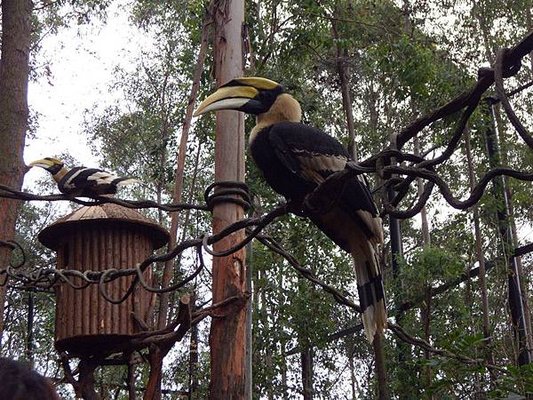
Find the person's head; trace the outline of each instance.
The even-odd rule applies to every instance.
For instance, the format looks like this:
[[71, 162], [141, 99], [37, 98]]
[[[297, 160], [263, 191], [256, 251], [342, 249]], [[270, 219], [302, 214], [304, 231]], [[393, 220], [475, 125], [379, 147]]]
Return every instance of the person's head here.
[[5, 400], [59, 400], [56, 390], [48, 379], [42, 376], [30, 368], [28, 364], [22, 362], [0, 357], [0, 399]]

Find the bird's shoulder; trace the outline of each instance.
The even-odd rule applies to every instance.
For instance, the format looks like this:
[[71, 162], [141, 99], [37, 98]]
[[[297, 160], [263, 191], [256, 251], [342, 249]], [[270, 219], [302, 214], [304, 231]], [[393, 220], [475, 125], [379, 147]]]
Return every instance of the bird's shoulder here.
[[349, 158], [348, 152], [338, 140], [321, 130], [315, 127], [301, 123], [291, 122], [280, 122], [271, 125], [263, 131], [267, 134], [270, 142], [274, 145], [276, 144], [286, 146], [292, 150], [301, 151], [310, 153], [336, 155], [342, 156]]
[[70, 185], [77, 186], [82, 185], [89, 182], [96, 181], [107, 178], [113, 177], [114, 175], [104, 170], [98, 168], [81, 166], [76, 166], [69, 170], [67, 174], [63, 177], [62, 181], [66, 186]]

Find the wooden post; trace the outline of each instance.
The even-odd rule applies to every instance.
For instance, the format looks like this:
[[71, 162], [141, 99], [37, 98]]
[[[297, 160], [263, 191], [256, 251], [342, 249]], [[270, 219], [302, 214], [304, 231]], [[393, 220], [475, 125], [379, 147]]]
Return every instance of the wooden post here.
[[[211, 362], [210, 399], [243, 399], [245, 387], [245, 325], [246, 311], [243, 307], [222, 318], [212, 318], [210, 338]], [[215, 68], [218, 86], [243, 74], [242, 33], [242, 26], [244, 18], [244, 0], [218, 0], [214, 7], [215, 31]], [[215, 181], [244, 181], [244, 153], [245, 147], [243, 114], [233, 111], [218, 111], [216, 117], [215, 176]], [[244, 249], [226, 257], [214, 257], [213, 262], [213, 304], [232, 296], [243, 294], [246, 286], [245, 277], [245, 253]], [[230, 203], [217, 203], [213, 211], [213, 233], [217, 233], [230, 224], [243, 218], [244, 212], [241, 206]], [[220, 241], [214, 247], [216, 251], [226, 249], [242, 240], [244, 233], [240, 232]]]

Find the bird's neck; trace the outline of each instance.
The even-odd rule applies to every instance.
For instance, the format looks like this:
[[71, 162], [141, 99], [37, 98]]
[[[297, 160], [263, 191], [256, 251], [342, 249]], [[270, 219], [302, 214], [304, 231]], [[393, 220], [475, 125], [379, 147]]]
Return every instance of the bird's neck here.
[[64, 166], [58, 171], [58, 172], [52, 175], [53, 178], [58, 184], [64, 176], [68, 173], [69, 169]]
[[291, 95], [284, 93], [277, 97], [275, 101], [268, 111], [262, 114], [257, 115], [256, 124], [250, 135], [250, 143], [254, 140], [258, 132], [267, 127], [276, 123], [283, 122], [301, 122], [301, 108], [298, 102]]

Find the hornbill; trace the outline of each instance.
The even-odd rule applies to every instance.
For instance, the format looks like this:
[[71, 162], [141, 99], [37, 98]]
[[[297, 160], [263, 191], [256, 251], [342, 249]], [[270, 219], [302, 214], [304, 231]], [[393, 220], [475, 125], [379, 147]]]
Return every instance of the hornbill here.
[[93, 197], [103, 195], [116, 194], [118, 186], [130, 184], [138, 181], [137, 179], [126, 177], [119, 177], [101, 169], [82, 167], [84, 166], [75, 167], [70, 169], [65, 166], [64, 162], [58, 159], [50, 157], [47, 157], [42, 159], [31, 162], [30, 166], [37, 166], [43, 168], [52, 174], [53, 179], [57, 182], [58, 187], [61, 192], [72, 196]]
[[383, 242], [383, 231], [376, 207], [364, 177], [358, 176], [351, 179], [335, 194], [336, 200], [330, 209], [310, 213], [304, 206], [305, 198], [331, 174], [345, 169], [350, 157], [345, 148], [335, 139], [318, 129], [301, 123], [301, 109], [299, 103], [289, 94], [285, 93], [283, 86], [271, 80], [258, 77], [243, 77], [232, 80], [223, 85], [200, 104], [194, 115], [198, 116], [207, 112], [217, 110], [237, 110], [256, 116], [256, 125], [250, 133], [249, 148], [251, 155], [267, 182], [275, 191], [284, 196], [294, 210], [303, 210], [316, 226], [344, 250], [351, 254], [354, 261], [360, 304], [363, 311], [363, 323], [367, 339], [372, 342], [376, 333], [381, 333], [386, 325], [386, 314], [383, 284], [376, 247]]

